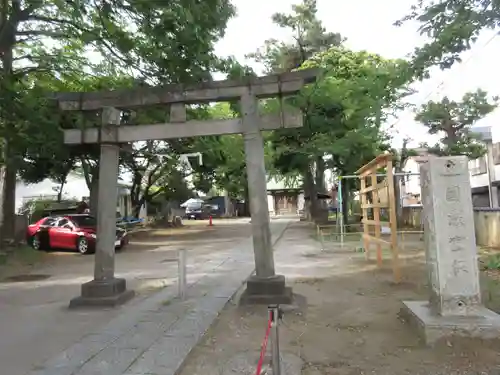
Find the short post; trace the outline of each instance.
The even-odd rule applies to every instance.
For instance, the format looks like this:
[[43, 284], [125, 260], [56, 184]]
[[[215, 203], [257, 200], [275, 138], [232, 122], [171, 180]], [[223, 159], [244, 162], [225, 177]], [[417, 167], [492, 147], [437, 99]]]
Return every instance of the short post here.
[[210, 215], [209, 218], [209, 226], [213, 226], [212, 217], [212, 215]]
[[280, 312], [279, 305], [269, 305], [269, 311], [271, 315], [272, 319], [271, 334], [271, 347], [272, 369], [272, 375], [281, 375], [281, 360], [279, 342], [279, 328]]
[[338, 183], [337, 210], [337, 223], [340, 223], [340, 240], [341, 248], [343, 248], [344, 244], [344, 232], [343, 211], [343, 207], [342, 186], [342, 178], [343, 177], [339, 176]]
[[178, 251], [178, 290], [179, 298], [183, 301], [186, 297], [187, 280], [186, 269], [187, 264], [186, 253], [186, 249], [182, 249]]

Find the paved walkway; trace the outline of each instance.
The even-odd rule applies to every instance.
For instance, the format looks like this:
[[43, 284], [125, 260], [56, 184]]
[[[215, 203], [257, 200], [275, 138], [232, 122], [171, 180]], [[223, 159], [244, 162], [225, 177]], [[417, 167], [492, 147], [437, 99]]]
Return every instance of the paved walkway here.
[[[188, 279], [189, 287], [187, 300], [181, 301], [176, 298], [177, 290], [176, 285], [167, 288], [140, 302], [126, 307], [123, 312], [106, 325], [91, 332], [76, 343], [45, 363], [43, 367], [31, 371], [28, 375], [164, 375], [176, 373], [193, 347], [195, 346], [228, 301], [241, 286], [244, 281], [253, 271], [254, 265], [252, 245], [252, 239], [248, 238], [231, 249], [214, 254], [208, 262], [191, 267]], [[272, 220], [271, 229], [275, 241], [279, 239], [290, 221], [286, 219]]]
[[117, 277], [125, 277], [129, 288], [136, 291], [136, 297], [124, 306], [112, 309], [68, 311], [67, 307], [70, 299], [80, 294], [81, 284], [88, 281], [93, 273], [94, 255], [84, 256], [71, 252], [51, 252], [44, 255], [44, 261], [33, 267], [13, 268], [8, 271], [13, 275], [33, 274], [49, 276], [36, 281], [10, 282], [5, 279], [6, 273], [2, 272], [0, 286], [0, 354], [1, 374], [14, 375], [24, 375], [37, 366], [42, 366], [46, 361], [67, 348], [89, 333], [103, 326], [126, 310], [141, 303], [147, 298], [168, 286], [174, 285], [177, 280], [177, 250], [188, 249], [188, 279], [194, 282], [221, 263], [217, 253], [227, 254], [227, 250], [249, 238], [251, 231], [248, 218], [214, 220], [214, 227], [208, 229], [206, 221], [188, 221], [183, 228], [168, 229], [160, 228], [144, 232], [141, 236], [136, 236], [126, 250], [118, 253], [116, 259], [116, 267]]

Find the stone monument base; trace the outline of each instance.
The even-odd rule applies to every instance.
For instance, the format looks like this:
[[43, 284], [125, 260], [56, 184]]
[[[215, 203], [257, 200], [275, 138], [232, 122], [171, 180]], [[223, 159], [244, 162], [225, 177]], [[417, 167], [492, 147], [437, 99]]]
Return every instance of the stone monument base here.
[[498, 339], [500, 336], [500, 315], [499, 315], [483, 306], [479, 306], [475, 315], [465, 316], [449, 316], [443, 317], [432, 313], [428, 301], [403, 301], [403, 306], [400, 312], [401, 317], [417, 328], [426, 345], [431, 346], [441, 339], [448, 337], [458, 337], [487, 339]]
[[247, 281], [247, 287], [240, 298], [240, 305], [261, 305], [284, 304], [292, 304], [293, 300], [292, 288], [285, 286], [285, 277], [282, 275], [275, 275], [275, 276], [264, 278], [255, 276], [251, 276]]
[[114, 278], [114, 279], [103, 281], [93, 280], [89, 282], [82, 284], [81, 289], [81, 296], [75, 298], [70, 301], [69, 308], [71, 309], [83, 307], [115, 307], [125, 303], [131, 299], [135, 294], [133, 290], [126, 290], [126, 279]]

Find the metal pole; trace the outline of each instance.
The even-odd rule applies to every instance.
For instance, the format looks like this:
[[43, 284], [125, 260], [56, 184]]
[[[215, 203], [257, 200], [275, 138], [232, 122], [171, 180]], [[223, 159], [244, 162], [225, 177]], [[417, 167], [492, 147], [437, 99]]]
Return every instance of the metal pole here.
[[486, 170], [488, 178], [488, 190], [489, 196], [490, 208], [492, 208], [498, 205], [498, 199], [499, 198], [495, 199], [493, 191], [494, 169], [494, 164], [492, 158], [492, 143], [488, 141], [487, 145], [486, 162]]
[[184, 249], [178, 250], [178, 293], [181, 300], [184, 300], [186, 296], [187, 277], [186, 276], [186, 250]]
[[279, 344], [279, 305], [273, 305], [268, 307], [272, 315], [271, 338], [272, 342], [271, 343], [272, 367], [272, 375], [281, 375], [281, 360]]
[[339, 176], [338, 181], [338, 196], [337, 194], [338, 200], [338, 207], [337, 211], [338, 215], [338, 220], [336, 221], [340, 223], [340, 232], [341, 248], [343, 248], [344, 240], [344, 233], [343, 212], [343, 207], [342, 186], [342, 176]]

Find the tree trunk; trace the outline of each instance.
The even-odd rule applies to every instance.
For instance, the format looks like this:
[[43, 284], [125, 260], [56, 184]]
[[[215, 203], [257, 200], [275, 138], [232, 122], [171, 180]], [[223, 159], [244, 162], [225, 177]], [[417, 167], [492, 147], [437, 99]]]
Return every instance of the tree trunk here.
[[[15, 137], [16, 130], [14, 120], [17, 117], [11, 115], [7, 112], [9, 108], [2, 108], [5, 131], [5, 136], [3, 148], [3, 164], [1, 168], [0, 176], [2, 180], [0, 188], [0, 211], [2, 211], [0, 221], [0, 249], [2, 249], [5, 240], [12, 239], [15, 231], [15, 203], [17, 168], [16, 159], [17, 157], [16, 150], [12, 150], [10, 137]], [[13, 50], [15, 42], [15, 36], [14, 32], [17, 28], [17, 23], [9, 25], [9, 10], [6, 2], [2, 2], [0, 10], [0, 25], [3, 30], [7, 30], [2, 41], [2, 57], [1, 55], [3, 76], [2, 78], [6, 87], [8, 87], [12, 84], [13, 60]]]
[[403, 224], [403, 208], [401, 196], [401, 187], [400, 183], [401, 179], [402, 176], [394, 176], [394, 187], [395, 203], [394, 201], [396, 214], [397, 222], [397, 226], [402, 228]]
[[324, 179], [325, 169], [325, 161], [324, 161], [322, 156], [318, 157], [317, 156], [316, 164], [315, 177], [316, 191], [322, 193], [325, 191], [325, 183]]
[[349, 201], [349, 188], [347, 185], [348, 179], [343, 179], [344, 183], [341, 184], [341, 188], [342, 200], [341, 205], [342, 203], [342, 212], [343, 224], [345, 225], [349, 225], [349, 211], [348, 213], [349, 207], [348, 203]]
[[143, 175], [137, 171], [136, 170], [133, 174], [133, 182], [132, 184], [130, 197], [133, 214], [134, 217], [138, 217], [138, 216], [140, 209], [140, 204], [141, 194]]
[[97, 218], [98, 195], [99, 175], [99, 160], [95, 167], [91, 167], [86, 160], [82, 158], [81, 161], [85, 179], [87, 186], [89, 190], [89, 208], [90, 212], [93, 216]]
[[57, 196], [57, 202], [60, 203], [62, 201], [63, 189], [65, 185], [65, 181], [62, 181], [64, 182], [60, 183]]
[[133, 217], [138, 218], [139, 218], [141, 206], [143, 206], [138, 202], [137, 204], [133, 206]]
[[140, 211], [142, 207], [146, 201], [146, 197], [142, 196], [133, 206], [133, 213], [135, 218], [138, 218], [140, 214]]
[[314, 222], [318, 217], [319, 206], [318, 203], [316, 186], [314, 182], [314, 177], [311, 170], [309, 165], [305, 172], [304, 177], [304, 187], [305, 195], [309, 197], [309, 207], [311, 218]]
[[92, 215], [97, 218], [98, 195], [99, 184], [98, 171], [98, 167], [97, 169], [96, 167], [97, 171], [93, 172], [91, 179], [91, 186], [89, 187], [90, 193], [89, 205], [91, 215]]
[[15, 232], [15, 215], [16, 185], [17, 169], [15, 164], [11, 159], [2, 167], [2, 171], [0, 174], [3, 177], [2, 182], [1, 202], [2, 206], [2, 219], [0, 222], [2, 245], [5, 240], [12, 240]]
[[243, 212], [239, 212], [239, 216], [246, 217], [251, 217], [249, 199], [249, 193], [248, 184], [249, 183], [245, 184], [244, 193], [244, 199]]

